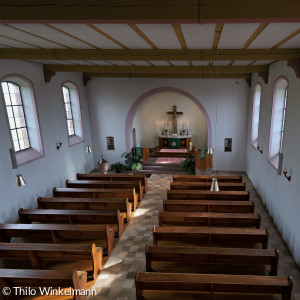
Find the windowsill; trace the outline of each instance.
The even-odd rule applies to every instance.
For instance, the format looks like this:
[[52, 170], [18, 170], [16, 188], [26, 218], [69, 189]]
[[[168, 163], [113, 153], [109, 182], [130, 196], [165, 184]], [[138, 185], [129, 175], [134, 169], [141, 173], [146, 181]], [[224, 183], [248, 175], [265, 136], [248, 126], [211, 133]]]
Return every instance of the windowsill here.
[[268, 159], [268, 161], [271, 165], [273, 167], [277, 170], [278, 170], [279, 158], [279, 154], [276, 154], [276, 155]]
[[73, 136], [69, 136], [68, 140], [69, 142], [69, 146], [73, 146], [78, 144], [84, 142], [84, 138], [80, 137], [76, 135], [71, 135]]
[[18, 167], [43, 157], [44, 156], [44, 152], [40, 152], [32, 148], [30, 148], [16, 153], [16, 158]]

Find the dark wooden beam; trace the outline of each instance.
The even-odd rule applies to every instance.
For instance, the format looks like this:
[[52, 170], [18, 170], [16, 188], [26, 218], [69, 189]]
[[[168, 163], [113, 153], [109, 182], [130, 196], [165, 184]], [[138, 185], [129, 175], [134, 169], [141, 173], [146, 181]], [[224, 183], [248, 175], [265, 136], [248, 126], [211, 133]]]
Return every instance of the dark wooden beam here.
[[128, 73], [117, 74], [95, 73], [84, 73], [84, 76], [87, 76], [91, 78], [93, 77], [108, 78], [187, 78], [208, 79], [239, 79], [237, 78], [246, 79], [250, 79], [251, 81], [251, 74], [249, 73], [219, 73], [218, 76], [215, 74], [183, 74], [177, 73], [179, 74], [164, 74], [160, 73], [154, 74], [148, 74], [144, 73], [140, 74]]
[[0, 4], [0, 18], [1, 22], [34, 22], [38, 23], [53, 22], [109, 23], [133, 23], [137, 24], [142, 23], [221, 23], [244, 22], [254, 22], [259, 23], [271, 21], [282, 22], [299, 22], [300, 2], [295, 0], [285, 0], [284, 6], [282, 0], [253, 0], [249, 1], [223, 0], [217, 0], [213, 1], [209, 0], [141, 0], [70, 0], [53, 0], [49, 1], [43, 0], [2, 0]]
[[44, 79], [46, 83], [50, 83], [50, 82], [52, 78], [55, 74], [55, 71], [51, 70], [44, 69]]
[[267, 71], [259, 72], [258, 75], [260, 77], [264, 80], [265, 84], [268, 84], [269, 74], [268, 69]]
[[14, 59], [29, 60], [33, 59], [38, 60], [117, 60], [121, 61], [134, 60], [143, 60], [176, 61], [189, 60], [193, 61], [226, 60], [279, 60], [300, 59], [300, 49], [223, 49], [170, 49], [153, 49], [148, 50], [138, 49], [24, 49], [0, 48], [0, 59]]
[[195, 74], [208, 73], [206, 74], [215, 73], [245, 73], [260, 72], [264, 72], [268, 71], [268, 66], [261, 65], [245, 66], [191, 66], [126, 66], [109, 66], [87, 65], [62, 65], [50, 64], [48, 65], [44, 65], [44, 70], [47, 70], [57, 72], [84, 72], [95, 73], [116, 74], [121, 73], [144, 74], [142, 73], [151, 74], [157, 74], [161, 73], [166, 74]]

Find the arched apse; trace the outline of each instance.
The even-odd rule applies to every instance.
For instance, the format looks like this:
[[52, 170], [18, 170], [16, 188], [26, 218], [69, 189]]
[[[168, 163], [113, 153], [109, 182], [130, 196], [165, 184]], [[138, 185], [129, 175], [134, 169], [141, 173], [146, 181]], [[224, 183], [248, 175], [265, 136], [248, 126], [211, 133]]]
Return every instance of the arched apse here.
[[[125, 126], [126, 149], [128, 153], [133, 146], [132, 133], [133, 123], [135, 116], [139, 109], [141, 104], [146, 100], [152, 96], [156, 94], [170, 92], [174, 93], [179, 94], [192, 101], [200, 110], [205, 120], [207, 129], [207, 147], [211, 147], [212, 132], [211, 123], [208, 115], [205, 109], [199, 100], [184, 90], [172, 87], [161, 87], [163, 88], [158, 88], [150, 90], [138, 97], [132, 105], [127, 115]], [[155, 121], [153, 125], [154, 127], [160, 126], [160, 132], [161, 130], [161, 121], [165, 120], [161, 118], [160, 124], [156, 124]], [[186, 121], [190, 119], [185, 114], [182, 119]], [[172, 105], [168, 109], [168, 110], [172, 110]], [[178, 109], [180, 111], [181, 108], [179, 106]], [[151, 111], [148, 113], [151, 114]], [[190, 133], [194, 134], [193, 132]]]

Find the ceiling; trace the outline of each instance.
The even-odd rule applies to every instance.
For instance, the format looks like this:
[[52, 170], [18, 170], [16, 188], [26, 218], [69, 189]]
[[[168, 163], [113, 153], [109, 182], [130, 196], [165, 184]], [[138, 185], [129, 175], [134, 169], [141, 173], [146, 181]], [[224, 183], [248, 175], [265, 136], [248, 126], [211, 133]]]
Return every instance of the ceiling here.
[[[0, 7], [0, 59], [21, 59], [41, 63], [48, 72], [61, 72], [66, 71], [83, 72], [86, 78], [95, 76], [106, 77], [142, 77], [209, 78], [218, 76], [225, 78], [250, 78], [252, 72], [267, 72], [269, 64], [275, 61], [296, 59], [300, 59], [300, 19], [292, 15], [293, 10], [281, 14], [289, 14], [282, 19], [277, 16], [280, 12], [276, 11], [268, 19], [251, 15], [247, 16], [243, 10], [239, 18], [232, 19], [231, 12], [223, 15], [221, 19], [200, 20], [182, 20], [183, 15], [172, 20], [164, 19], [154, 20], [150, 18], [162, 14], [161, 7], [148, 13], [149, 19], [145, 18], [141, 19], [135, 15], [135, 19], [127, 20], [122, 20], [115, 9], [106, 19], [98, 20], [68, 20], [69, 15], [55, 18], [62, 11], [62, 7], [56, 7], [56, 13], [45, 16], [41, 10], [39, 16], [45, 20], [36, 20], [36, 14], [26, 15], [27, 19], [20, 19], [18, 9], [26, 11], [29, 7], [16, 1], [10, 1], [4, 7]], [[142, 16], [141, 2], [156, 3], [156, 0], [148, 1], [136, 1], [122, 0], [136, 3], [129, 12], [139, 8]], [[70, 6], [74, 16], [80, 10], [86, 12], [87, 8]], [[176, 0], [168, 0], [164, 3], [171, 5]], [[227, 0], [228, 6], [233, 5], [234, 0]], [[200, 4], [209, 6], [206, 1], [202, 0]], [[95, 12], [93, 8], [87, 18]], [[43, 9], [42, 5], [33, 11]], [[109, 3], [119, 3], [113, 0]], [[121, 7], [121, 13], [126, 8]], [[224, 19], [227, 14], [230, 19]], [[32, 0], [31, 5], [37, 0]], [[188, 3], [194, 0], [187, 0]]]

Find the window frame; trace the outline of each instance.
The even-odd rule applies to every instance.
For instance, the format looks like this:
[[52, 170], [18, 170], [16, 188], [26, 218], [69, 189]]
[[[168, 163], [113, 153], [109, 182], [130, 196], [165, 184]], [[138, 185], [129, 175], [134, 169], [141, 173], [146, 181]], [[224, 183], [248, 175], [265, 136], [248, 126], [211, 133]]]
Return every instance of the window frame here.
[[[284, 130], [285, 126], [282, 126], [283, 120], [284, 117], [284, 125], [286, 121], [286, 115], [287, 103], [289, 83], [288, 79], [284, 76], [279, 76], [276, 80], [273, 87], [273, 99], [272, 103], [271, 122], [269, 137], [268, 161], [275, 170], [278, 170], [279, 158], [279, 154], [282, 153], [282, 150], [284, 138]], [[283, 99], [278, 99], [278, 92], [284, 88], [278, 88], [279, 84], [283, 82], [285, 85], [284, 91], [285, 90]], [[275, 136], [276, 132], [275, 129], [279, 129], [275, 127], [275, 122], [279, 122], [281, 124], [280, 129]], [[276, 115], [278, 109], [280, 109], [280, 122], [278, 115], [275, 121]], [[278, 132], [280, 132], [280, 137], [278, 140]], [[276, 144], [274, 142], [275, 139], [277, 139]], [[285, 103], [285, 109], [283, 108]], [[278, 151], [275, 149], [278, 148]]]
[[[17, 164], [18, 168], [19, 167], [26, 164], [41, 158], [45, 156], [40, 126], [39, 116], [37, 108], [36, 101], [34, 86], [32, 82], [24, 76], [20, 74], [12, 73], [14, 74], [7, 74], [0, 78], [0, 82], [11, 82], [19, 86], [22, 97], [23, 106], [24, 112], [27, 115], [26, 120], [28, 134], [30, 137], [30, 143], [31, 147], [20, 151], [15, 152]], [[4, 93], [1, 84], [0, 91], [1, 89], [0, 95], [2, 96], [5, 112], [5, 116], [9, 133], [9, 137], [11, 142], [11, 148], [15, 149], [13, 145], [14, 145], [9, 122], [8, 114], [6, 109], [6, 105], [4, 97]], [[30, 112], [27, 110], [30, 109]]]
[[[63, 107], [65, 119], [65, 122], [66, 130], [68, 138], [68, 142], [70, 147], [81, 143], [84, 142], [84, 135], [82, 121], [81, 107], [79, 93], [79, 88], [77, 84], [72, 81], [67, 80], [69, 81], [64, 81], [61, 85], [61, 91]], [[71, 106], [73, 119], [74, 133], [74, 135], [69, 135], [69, 132], [67, 122], [67, 118], [66, 114], [64, 97], [63, 92], [63, 87], [67, 87], [69, 89]]]
[[[256, 83], [254, 87], [252, 109], [252, 113], [251, 132], [251, 138], [250, 136], [251, 141], [251, 145], [256, 149], [257, 149], [258, 141], [259, 130], [260, 114], [260, 108], [262, 91], [262, 87], [260, 83]], [[260, 90], [260, 94], [259, 101], [258, 111], [256, 111], [257, 105], [256, 90], [259, 86]], [[256, 139], [253, 138], [254, 134], [254, 126], [255, 118], [258, 118], [257, 125], [257, 130], [255, 133]]]

